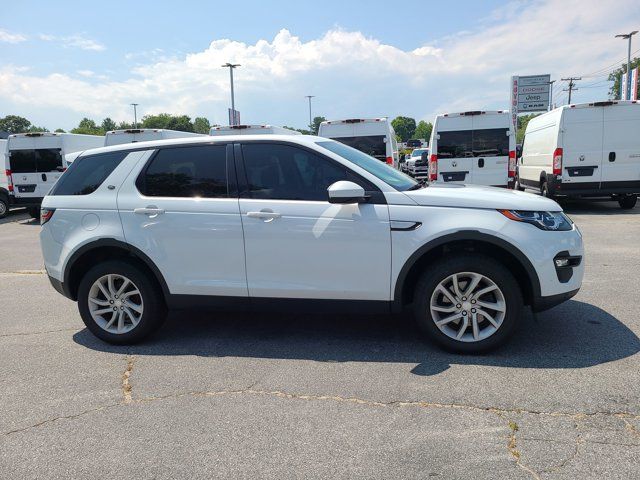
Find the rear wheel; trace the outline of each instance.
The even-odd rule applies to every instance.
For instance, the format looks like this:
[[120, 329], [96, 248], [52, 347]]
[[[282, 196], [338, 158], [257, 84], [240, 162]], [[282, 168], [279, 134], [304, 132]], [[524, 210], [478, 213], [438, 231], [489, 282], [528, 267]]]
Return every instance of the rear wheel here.
[[519, 180], [519, 176], [516, 176], [515, 181], [515, 183], [514, 188], [519, 191], [523, 191], [526, 189], [520, 184]]
[[166, 312], [162, 292], [154, 279], [137, 267], [119, 260], [112, 260], [97, 265], [86, 273], [80, 283], [78, 293], [78, 307], [83, 321], [89, 330], [100, 339], [113, 344], [130, 344], [138, 342], [159, 328], [165, 320]]
[[502, 345], [512, 334], [520, 321], [523, 304], [522, 294], [517, 282], [509, 270], [495, 260], [481, 255], [460, 255], [455, 257], [444, 258], [429, 268], [418, 282], [414, 295], [414, 313], [419, 327], [431, 338], [446, 349], [463, 353], [477, 353], [487, 351]]
[[553, 199], [553, 195], [549, 192], [548, 184], [546, 180], [543, 180], [540, 187], [540, 194], [545, 197], [548, 198]]
[[630, 209], [634, 208], [637, 202], [637, 196], [635, 195], [628, 195], [618, 199], [619, 206], [623, 209]]
[[4, 195], [0, 195], [0, 219], [6, 217], [9, 211], [9, 207], [8, 198]]
[[30, 216], [35, 219], [39, 219], [40, 217], [40, 207], [29, 207], [28, 210], [27, 210]]

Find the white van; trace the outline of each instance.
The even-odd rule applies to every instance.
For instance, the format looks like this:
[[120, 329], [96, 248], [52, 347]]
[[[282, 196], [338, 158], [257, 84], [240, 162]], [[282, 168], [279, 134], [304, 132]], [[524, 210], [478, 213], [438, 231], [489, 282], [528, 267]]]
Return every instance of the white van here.
[[515, 138], [508, 111], [469, 111], [467, 112], [442, 114], [437, 116], [434, 123], [430, 141], [429, 182], [440, 181], [512, 188], [516, 169]]
[[330, 138], [350, 146], [399, 169], [399, 162], [398, 145], [395, 132], [389, 120], [384, 117], [371, 119], [352, 119], [329, 121], [325, 121], [320, 124], [318, 136]]
[[517, 184], [520, 189], [527, 187], [536, 189], [546, 196], [589, 197], [605, 197], [618, 201], [622, 208], [633, 208], [640, 193], [640, 105], [634, 101], [605, 101], [601, 102], [562, 106], [530, 120], [526, 129], [521, 158], [519, 158]]
[[283, 127], [279, 127], [270, 125], [234, 125], [232, 126], [216, 126], [211, 128], [210, 133], [211, 136], [231, 135], [244, 135], [267, 134], [290, 135], [301, 135], [301, 133], [297, 131]]
[[[0, 169], [0, 218], [4, 218], [7, 214], [9, 210], [9, 197], [8, 182], [6, 173], [5, 169]], [[6, 159], [7, 139], [0, 139], [0, 160], [4, 166]]]
[[99, 136], [62, 133], [31, 133], [13, 134], [8, 137], [5, 167], [8, 184], [9, 198], [11, 206], [24, 206], [29, 208], [29, 212], [34, 218], [39, 216], [39, 207], [43, 198], [49, 191], [66, 168], [65, 155], [71, 153], [104, 146], [104, 136]]
[[196, 133], [179, 131], [164, 129], [127, 129], [123, 130], [107, 131], [104, 140], [104, 146], [108, 146], [131, 143], [168, 139], [201, 136], [205, 136], [205, 134], [200, 134]]

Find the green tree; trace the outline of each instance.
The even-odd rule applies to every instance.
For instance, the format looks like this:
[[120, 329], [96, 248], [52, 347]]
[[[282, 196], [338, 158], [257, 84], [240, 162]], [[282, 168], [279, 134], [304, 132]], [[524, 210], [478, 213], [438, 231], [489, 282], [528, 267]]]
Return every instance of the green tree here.
[[[613, 81], [614, 83], [610, 89], [609, 94], [612, 99], [621, 99], [621, 95], [622, 91], [621, 86], [621, 82], [622, 74], [627, 72], [627, 64], [625, 63], [624, 65], [610, 73], [608, 79], [609, 81]], [[639, 66], [640, 66], [640, 58], [634, 57], [631, 63], [631, 70]]]
[[310, 126], [310, 133], [313, 135], [317, 135], [319, 130], [320, 124], [327, 119], [323, 116], [317, 116], [313, 118], [313, 122]]
[[396, 133], [400, 138], [402, 142], [405, 142], [411, 138], [413, 138], [416, 128], [416, 124], [415, 119], [409, 117], [399, 116], [392, 120], [392, 125]]
[[125, 121], [123, 121], [118, 124], [117, 129], [124, 130], [133, 129], [134, 127], [134, 125]]
[[22, 133], [27, 132], [30, 126], [31, 126], [31, 122], [25, 118], [15, 115], [8, 115], [3, 118], [0, 118], [0, 131], [6, 131], [10, 133]]
[[33, 125], [32, 125], [28, 128], [27, 132], [33, 133], [40, 132], [49, 132], [49, 130], [45, 127], [40, 127]]
[[104, 132], [115, 130], [117, 129], [117, 125], [116, 124], [110, 117], [106, 117], [101, 123], [101, 127]]
[[175, 116], [168, 113], [161, 113], [157, 115], [148, 115], [142, 118], [142, 126], [145, 128], [168, 129], [180, 131], [193, 132], [194, 128], [189, 116], [185, 115]]
[[210, 123], [208, 119], [204, 117], [196, 117], [193, 122], [193, 130], [197, 133], [209, 134], [211, 127]]
[[424, 139], [428, 142], [430, 138], [433, 127], [432, 123], [421, 120], [418, 124], [415, 130], [414, 134], [415, 138]]
[[55, 133], [66, 133], [66, 131], [65, 130], [61, 128], [57, 128], [55, 131]]
[[69, 132], [77, 134], [98, 135], [104, 135], [104, 132], [101, 127], [97, 126], [96, 122], [86, 117], [85, 117], [79, 122], [78, 126]]
[[522, 144], [527, 125], [532, 118], [534, 118], [541, 114], [531, 114], [527, 115], [523, 115], [518, 117], [517, 121], [518, 127], [516, 135], [516, 143]]

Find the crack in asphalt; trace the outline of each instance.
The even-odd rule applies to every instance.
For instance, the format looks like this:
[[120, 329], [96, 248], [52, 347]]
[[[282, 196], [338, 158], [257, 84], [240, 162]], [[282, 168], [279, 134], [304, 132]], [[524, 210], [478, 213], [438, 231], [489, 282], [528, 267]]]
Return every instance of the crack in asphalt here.
[[24, 336], [37, 335], [53, 333], [65, 331], [79, 331], [80, 329], [76, 327], [72, 327], [68, 328], [63, 328], [51, 330], [32, 332], [26, 332], [7, 334], [0, 334], [0, 338], [19, 336]]
[[127, 364], [125, 370], [122, 375], [122, 387], [123, 403], [128, 404], [132, 402], [132, 385], [130, 381], [130, 377], [133, 370], [134, 364], [134, 357], [129, 354], [126, 356]]
[[0, 276], [14, 276], [35, 275], [42, 275], [46, 274], [46, 270], [18, 270], [16, 271], [4, 272], [0, 272]]

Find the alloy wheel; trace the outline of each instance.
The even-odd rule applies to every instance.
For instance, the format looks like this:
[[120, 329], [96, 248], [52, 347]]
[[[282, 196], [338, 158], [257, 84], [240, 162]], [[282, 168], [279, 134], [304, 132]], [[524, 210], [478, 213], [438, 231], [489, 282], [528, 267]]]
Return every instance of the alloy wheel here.
[[128, 278], [119, 274], [107, 274], [97, 279], [90, 288], [88, 296], [89, 311], [96, 324], [106, 331], [113, 334], [124, 334], [134, 329], [141, 320], [144, 310], [143, 300], [139, 288]]

